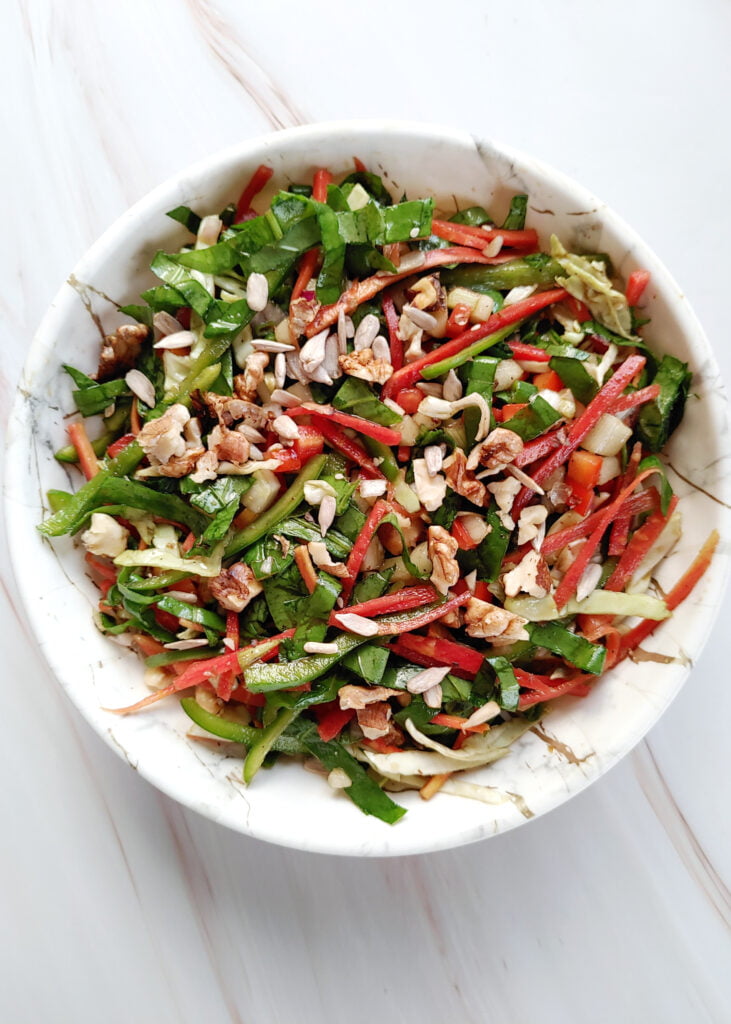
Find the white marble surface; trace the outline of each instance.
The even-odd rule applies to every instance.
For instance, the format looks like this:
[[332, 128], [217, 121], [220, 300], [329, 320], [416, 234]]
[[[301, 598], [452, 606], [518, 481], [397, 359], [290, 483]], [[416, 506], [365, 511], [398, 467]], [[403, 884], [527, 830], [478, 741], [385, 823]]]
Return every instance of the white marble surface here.
[[[731, 711], [725, 640], [731, 597], [683, 692], [649, 736], [619, 767], [575, 800], [523, 829], [462, 850], [397, 860], [355, 861], [286, 851], [232, 834], [170, 802], [138, 777], [83, 724], [46, 669], [13, 605], [14, 586], [3, 551], [0, 629], [4, 663], [2, 911], [0, 1018], [3, 1022], [245, 1022], [249, 1024], [389, 1020], [435, 1022], [719, 1022], [731, 1021], [731, 830], [727, 724]], [[0, 411], [5, 419], [30, 337], [58, 286], [86, 247], [120, 212], [178, 167], [248, 134], [311, 120], [384, 115], [448, 122], [532, 152], [582, 181], [632, 223], [671, 268], [703, 321], [728, 381], [726, 240], [731, 145], [724, 118], [731, 77], [727, 55], [731, 10], [722, 0], [701, 0], [693, 5], [615, 2], [610, 9], [575, 3], [503, 5], [372, 2], [363, 10], [332, 2], [247, 4], [201, 0], [132, 0], [115, 5], [29, 0], [3, 7], [2, 193], [6, 198], [0, 269]]]

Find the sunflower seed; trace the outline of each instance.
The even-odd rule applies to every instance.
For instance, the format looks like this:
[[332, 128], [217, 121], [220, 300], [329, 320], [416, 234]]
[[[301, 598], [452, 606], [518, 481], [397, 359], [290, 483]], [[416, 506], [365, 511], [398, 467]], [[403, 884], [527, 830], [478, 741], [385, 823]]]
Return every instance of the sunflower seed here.
[[254, 272], [250, 274], [247, 281], [246, 290], [246, 300], [249, 306], [253, 311], [258, 312], [262, 311], [267, 305], [269, 295], [267, 278], [263, 274]]
[[354, 341], [354, 347], [356, 351], [371, 348], [374, 341], [378, 335], [380, 328], [380, 320], [373, 314], [367, 314], [361, 321], [355, 332]]
[[185, 330], [178, 330], [177, 332], [166, 335], [154, 344], [153, 348], [157, 350], [173, 350], [185, 348], [192, 346], [196, 342], [196, 337], [191, 331]]
[[155, 390], [151, 381], [142, 372], [137, 369], [132, 369], [125, 375], [125, 381], [130, 389], [137, 398], [148, 406], [153, 407], [156, 402]]

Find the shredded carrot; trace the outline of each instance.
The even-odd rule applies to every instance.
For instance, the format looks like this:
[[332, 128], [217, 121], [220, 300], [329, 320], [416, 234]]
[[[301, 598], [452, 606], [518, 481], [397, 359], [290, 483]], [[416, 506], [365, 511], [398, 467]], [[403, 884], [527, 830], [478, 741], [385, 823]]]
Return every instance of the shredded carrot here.
[[99, 463], [90, 441], [83, 421], [76, 421], [68, 424], [67, 429], [70, 439], [78, 455], [80, 468], [88, 481], [99, 472]]
[[190, 531], [181, 545], [181, 549], [184, 553], [188, 553], [193, 547], [196, 539], [193, 531]]
[[294, 559], [299, 569], [308, 592], [312, 594], [316, 588], [317, 582], [317, 577], [310, 555], [307, 545], [302, 544], [297, 546], [294, 551]]
[[130, 432], [136, 436], [142, 430], [142, 425], [139, 414], [138, 399], [135, 397], [132, 402], [130, 413]]
[[445, 772], [430, 777], [427, 782], [423, 785], [419, 791], [420, 797], [424, 800], [429, 800], [439, 791], [450, 777], [452, 772]]

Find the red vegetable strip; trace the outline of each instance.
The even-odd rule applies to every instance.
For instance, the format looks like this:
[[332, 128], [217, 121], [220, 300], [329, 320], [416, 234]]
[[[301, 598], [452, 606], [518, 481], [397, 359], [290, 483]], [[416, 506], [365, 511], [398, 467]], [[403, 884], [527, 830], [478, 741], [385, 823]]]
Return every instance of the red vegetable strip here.
[[652, 474], [655, 470], [647, 470], [638, 475], [629, 485], [622, 490], [617, 498], [602, 509], [596, 526], [590, 536], [585, 540], [574, 561], [567, 571], [557, 588], [554, 597], [557, 606], [560, 610], [574, 593], [581, 577], [587, 565], [597, 548], [606, 529], [616, 516], [623, 503], [642, 481]]
[[[570, 427], [567, 441], [563, 446], [552, 453], [531, 473], [532, 479], [539, 485], [549, 478], [553, 472], [569, 458], [603, 414], [612, 411], [615, 402], [629, 382], [643, 367], [646, 361], [644, 356], [632, 355], [622, 364]], [[532, 497], [533, 492], [524, 487], [515, 499], [511, 513], [518, 513]]]
[[[588, 535], [597, 524], [604, 509], [599, 509], [575, 525], [548, 535], [541, 546], [541, 553], [545, 555], [554, 553], [572, 542]], [[657, 493], [653, 488], [632, 496], [627, 500], [625, 508], [627, 516], [633, 516], [649, 510], [657, 506], [658, 498]]]
[[437, 594], [434, 588], [428, 585], [408, 587], [395, 593], [386, 595], [337, 611], [330, 613], [329, 624], [342, 629], [338, 616], [344, 613], [354, 613], [367, 617], [403, 611], [431, 603], [436, 599]]
[[335, 323], [341, 308], [348, 315], [355, 311], [359, 305], [373, 298], [385, 288], [401, 280], [426, 270], [453, 263], [474, 263], [489, 264], [505, 262], [506, 257], [487, 257], [473, 249], [465, 247], [450, 248], [433, 250], [423, 253], [424, 261], [420, 266], [393, 274], [378, 273], [362, 281], [356, 281], [343, 293], [337, 303], [323, 307], [305, 330], [306, 337], [311, 337]]
[[[636, 530], [604, 587], [605, 590], [616, 592], [622, 591], [634, 574], [645, 556], [660, 535], [667, 524], [678, 503], [677, 497], [673, 496], [665, 516], [659, 511], [654, 512], [638, 530]], [[599, 637], [601, 628], [612, 623], [614, 615], [605, 614], [586, 616], [581, 630], [590, 640]]]
[[444, 713], [438, 713], [430, 720], [430, 724], [438, 725], [453, 729], [457, 729], [466, 733], [477, 733], [482, 734], [488, 731], [489, 727], [487, 722], [471, 726], [464, 727], [468, 719], [463, 717]]
[[552, 432], [540, 436], [531, 441], [525, 443], [521, 452], [514, 460], [514, 465], [520, 468], [544, 457], [562, 445], [563, 427], [558, 427]]
[[291, 417], [310, 416], [332, 420], [344, 427], [349, 428], [378, 440], [387, 445], [391, 446], [398, 445], [401, 440], [401, 434], [393, 429], [352, 414], [346, 413], [335, 409], [329, 405], [317, 405], [307, 402], [304, 406], [284, 408], [284, 412]]
[[228, 611], [226, 617], [226, 634], [229, 639], [233, 641], [232, 650], [238, 650], [239, 646], [239, 614], [234, 611]]
[[[303, 254], [299, 266], [298, 275], [291, 293], [290, 306], [302, 295], [311, 279], [314, 275], [320, 258], [320, 247], [318, 246]], [[312, 198], [318, 202], [325, 203], [327, 199], [327, 187], [334, 179], [328, 170], [320, 168], [315, 172], [313, 180]]]
[[533, 229], [513, 230], [494, 228], [487, 229], [471, 227], [437, 219], [432, 219], [432, 234], [445, 240], [458, 244], [483, 249], [491, 241], [497, 237], [502, 237], [504, 247], [521, 248], [534, 248], [538, 242], [537, 232]]
[[77, 453], [80, 467], [88, 481], [99, 472], [99, 463], [90, 441], [83, 421], [76, 421], [68, 424], [67, 431], [70, 439]]
[[356, 714], [355, 709], [341, 709], [336, 700], [327, 704], [315, 707], [315, 714], [318, 720], [317, 729], [319, 736], [324, 742], [328, 742], [336, 737], [344, 727]]
[[[612, 525], [608, 546], [608, 554], [613, 557], [621, 555], [627, 544], [631, 521], [631, 517], [625, 513], [621, 513]], [[614, 492], [615, 496], [633, 479], [642, 456], [642, 446], [638, 441], [633, 447], [624, 472], [615, 485]]]
[[388, 330], [391, 361], [394, 371], [399, 369], [403, 366], [404, 358], [403, 342], [399, 334], [399, 319], [392, 299], [389, 294], [384, 294], [382, 300], [382, 306]]
[[295, 629], [290, 629], [274, 637], [261, 639], [235, 652], [191, 663], [170, 685], [129, 706], [121, 708], [108, 708], [102, 709], [117, 714], [126, 714], [140, 710], [172, 694], [210, 680], [211, 676], [220, 675], [227, 672], [240, 673], [240, 666], [238, 660], [239, 653], [250, 650], [269, 640], [289, 638], [294, 635]]
[[262, 164], [257, 169], [252, 176], [242, 193], [237, 203], [234, 222], [237, 223], [253, 212], [251, 209], [251, 203], [254, 198], [265, 186], [272, 176], [273, 169]]
[[549, 353], [544, 349], [521, 342], [509, 342], [508, 346], [512, 351], [514, 359], [520, 360], [549, 363], [551, 357]]
[[294, 559], [307, 589], [311, 595], [317, 586], [317, 576], [306, 544], [296, 546], [294, 553]]
[[646, 270], [636, 270], [629, 275], [625, 294], [629, 305], [634, 306], [638, 304], [650, 280], [650, 272]]
[[379, 498], [372, 507], [361, 531], [349, 555], [346, 565], [349, 574], [348, 578], [344, 580], [341, 595], [344, 604], [347, 604], [368, 547], [382, 519], [390, 513], [391, 509], [387, 502]]
[[[565, 695], [586, 696], [589, 692], [588, 682], [596, 680], [595, 676], [579, 674], [562, 681], [557, 681], [558, 685], [528, 694], [522, 694], [519, 699], [518, 709], [523, 710], [543, 701]], [[515, 670], [517, 675], [519, 670]]]
[[108, 446], [107, 450], [107, 454], [110, 458], [114, 458], [126, 447], [135, 440], [135, 434], [129, 433], [118, 438], [118, 439]]
[[411, 632], [421, 628], [438, 619], [466, 603], [472, 596], [469, 591], [463, 594], [455, 596], [443, 603], [425, 611], [421, 615], [400, 622], [387, 619], [378, 620], [378, 635], [388, 636]]
[[352, 461], [358, 464], [372, 478], [384, 479], [384, 475], [376, 465], [363, 447], [357, 441], [345, 434], [343, 430], [331, 423], [328, 419], [324, 417], [318, 420], [318, 426], [322, 434], [332, 447], [338, 450]]
[[394, 373], [384, 386], [381, 398], [392, 397], [400, 391], [411, 386], [421, 375], [422, 370], [427, 366], [454, 356], [472, 344], [540, 310], [561, 300], [567, 293], [564, 289], [560, 288], [538, 293], [504, 308], [490, 316], [488, 320], [477, 324], [450, 341], [436, 348], [431, 352]]
[[[711, 560], [720, 539], [718, 532], [714, 529], [707, 539], [693, 562], [673, 588], [665, 597], [665, 603], [671, 612], [688, 597], [710, 566]], [[621, 661], [633, 650], [656, 630], [662, 622], [654, 620], [645, 620], [625, 634], [622, 639], [617, 661]]]
[[660, 393], [660, 386], [653, 384], [627, 395], [620, 396], [615, 402], [612, 410], [613, 414], [626, 411], [637, 406], [656, 399]]

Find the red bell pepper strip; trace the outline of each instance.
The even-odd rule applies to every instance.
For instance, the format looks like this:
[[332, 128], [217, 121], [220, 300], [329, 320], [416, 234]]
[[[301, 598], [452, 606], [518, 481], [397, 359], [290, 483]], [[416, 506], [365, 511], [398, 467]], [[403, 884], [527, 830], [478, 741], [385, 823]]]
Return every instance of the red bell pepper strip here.
[[289, 448], [280, 447], [268, 450], [265, 454], [265, 459], [277, 460], [279, 464], [272, 471], [278, 474], [285, 473], [298, 472], [302, 467], [302, 460], [298, 452], [295, 447]]
[[[709, 536], [691, 565], [676, 584], [665, 597], [665, 603], [671, 612], [688, 597], [709, 567], [720, 538], [718, 533], [715, 529]], [[655, 631], [661, 623], [655, 620], [646, 620], [632, 629], [622, 637], [621, 644], [617, 660], [623, 660], [626, 656]]]
[[234, 611], [228, 611], [226, 618], [226, 634], [228, 639], [232, 641], [232, 650], [238, 650], [239, 646], [239, 614]]
[[653, 384], [627, 395], [620, 396], [615, 402], [613, 408], [613, 414], [626, 411], [637, 406], [656, 399], [660, 393], [660, 386]]
[[379, 498], [372, 507], [360, 533], [352, 548], [346, 564], [349, 575], [343, 582], [341, 594], [344, 604], [348, 601], [359, 572], [368, 547], [375, 533], [383, 518], [391, 513], [391, 508], [388, 503]]
[[377, 620], [378, 628], [378, 635], [387, 636], [411, 632], [415, 630], [420, 629], [465, 604], [473, 596], [468, 592], [453, 597], [443, 603], [426, 610], [419, 615], [401, 620], [387, 617]]
[[68, 424], [67, 431], [70, 439], [77, 453], [80, 467], [88, 481], [99, 472], [99, 463], [90, 441], [83, 421], [76, 421]]
[[399, 445], [402, 436], [398, 431], [355, 415], [336, 410], [331, 405], [317, 405], [307, 402], [304, 406], [284, 408], [284, 412], [291, 417], [296, 418], [306, 416], [312, 416], [316, 418], [326, 418], [335, 422], [342, 426], [371, 437], [389, 446]]
[[432, 603], [437, 597], [436, 590], [429, 584], [404, 588], [396, 593], [386, 595], [355, 605], [350, 606], [339, 611], [334, 611], [330, 614], [329, 625], [337, 627], [342, 629], [338, 616], [344, 613], [355, 613], [365, 617], [396, 613]]
[[305, 330], [306, 337], [311, 337], [335, 323], [341, 309], [348, 315], [355, 311], [361, 304], [372, 299], [385, 288], [403, 279], [433, 268], [454, 263], [472, 263], [491, 264], [505, 262], [505, 258], [495, 257], [487, 257], [475, 250], [467, 247], [448, 248], [431, 250], [423, 253], [424, 260], [419, 266], [394, 274], [379, 273], [362, 281], [355, 281], [341, 296], [337, 303], [322, 308]]
[[316, 427], [304, 424], [298, 425], [299, 437], [294, 440], [293, 446], [303, 464], [312, 457], [319, 454], [323, 451], [324, 443], [324, 439], [321, 433]]
[[234, 223], [238, 223], [255, 213], [251, 207], [252, 200], [265, 186], [272, 176], [273, 169], [262, 164], [256, 170], [241, 194], [236, 207]]
[[440, 637], [429, 637], [407, 633], [399, 636], [389, 644], [390, 649], [395, 653], [417, 664], [427, 667], [449, 666], [452, 673], [466, 679], [474, 679], [483, 664], [484, 658], [478, 651], [466, 645]]
[[560, 376], [553, 369], [545, 372], [535, 374], [533, 378], [533, 385], [540, 390], [546, 390], [559, 391], [563, 389], [564, 385]]
[[465, 303], [458, 303], [453, 309], [448, 319], [445, 331], [446, 336], [450, 338], [455, 338], [461, 334], [468, 328], [472, 311], [470, 306]]
[[107, 454], [110, 458], [114, 458], [131, 443], [135, 440], [135, 436], [133, 433], [129, 433], [122, 436], [107, 447]]
[[370, 478], [385, 479], [384, 475], [363, 447], [356, 441], [324, 417], [318, 420], [318, 425], [321, 433], [331, 446], [343, 454], [352, 461], [361, 466]]
[[397, 393], [394, 399], [399, 406], [408, 414], [412, 415], [416, 413], [420, 404], [424, 400], [425, 394], [419, 389], [414, 387], [405, 389]]
[[534, 229], [514, 230], [505, 230], [497, 228], [486, 229], [479, 227], [472, 227], [438, 219], [432, 219], [432, 234], [445, 240], [456, 244], [483, 249], [491, 241], [497, 237], [502, 237], [504, 247], [527, 249], [536, 247], [538, 241], [537, 233]]
[[354, 709], [341, 709], [337, 701], [335, 701], [315, 707], [315, 714], [318, 721], [317, 730], [320, 737], [325, 743], [334, 739], [342, 730], [347, 723], [352, 720], [356, 713]]
[[561, 446], [565, 431], [563, 427], [558, 427], [553, 431], [540, 436], [524, 444], [522, 452], [514, 460], [514, 464], [520, 468], [544, 457]]
[[[551, 554], [591, 533], [601, 517], [603, 510], [599, 509], [581, 522], [556, 532], [547, 536], [541, 546], [541, 552], [544, 556]], [[657, 507], [659, 499], [656, 490], [652, 488], [630, 497], [624, 507], [628, 516], [633, 516]]]
[[460, 550], [471, 550], [477, 547], [479, 542], [475, 540], [461, 522], [458, 515], [454, 521], [450, 532], [453, 539], [457, 540]]
[[644, 479], [651, 475], [654, 470], [647, 470], [638, 475], [631, 483], [620, 492], [619, 496], [601, 510], [598, 518], [596, 527], [584, 542], [575, 559], [565, 574], [557, 588], [554, 597], [557, 606], [560, 610], [574, 593], [581, 577], [589, 561], [595, 552], [605, 531], [616, 516], [626, 499]]
[[[398, 371], [386, 382], [382, 394], [383, 398], [390, 397], [415, 383], [420, 377], [423, 369], [430, 365], [452, 357], [476, 342], [561, 300], [567, 293], [564, 289], [558, 288], [538, 293], [504, 308], [490, 316], [488, 320], [475, 325], [460, 335]], [[445, 252], [449, 250], [435, 250]]]
[[[578, 418], [574, 420], [569, 430], [567, 442], [547, 457], [531, 474], [533, 480], [539, 485], [545, 482], [558, 467], [562, 465], [577, 448], [603, 414], [613, 411], [616, 400], [630, 381], [643, 367], [646, 361], [644, 356], [632, 355], [619, 367]], [[515, 499], [511, 513], [515, 515], [525, 506], [534, 493], [524, 486]]]
[[[102, 579], [111, 583], [116, 582], [118, 570], [112, 565], [107, 564], [100, 559], [94, 556], [90, 551], [85, 554], [85, 559], [87, 563]], [[434, 600], [433, 596], [430, 600]]]
[[508, 343], [508, 347], [511, 351], [514, 359], [527, 361], [548, 363], [550, 360], [550, 354], [544, 349], [517, 341]]
[[357, 157], [353, 157], [354, 164], [356, 172], [367, 172], [367, 166]]
[[637, 270], [630, 273], [628, 279], [625, 293], [627, 301], [630, 306], [636, 306], [640, 300], [650, 280], [650, 272], [646, 270]]
[[389, 294], [384, 294], [382, 300], [382, 306], [389, 336], [390, 360], [394, 370], [398, 370], [403, 366], [404, 358], [404, 353], [403, 342], [399, 333], [399, 319], [392, 299]]
[[592, 315], [586, 304], [573, 296], [569, 295], [564, 301], [568, 307], [573, 317], [581, 323], [588, 321], [593, 319]]
[[543, 701], [570, 694], [576, 696], [586, 696], [589, 691], [588, 682], [594, 681], [597, 677], [586, 674], [578, 674], [563, 680], [550, 680], [557, 685], [550, 685], [545, 681], [549, 678], [528, 673], [516, 668], [515, 673], [521, 685], [532, 688], [533, 692], [529, 694], [521, 694], [518, 706], [521, 711]]

